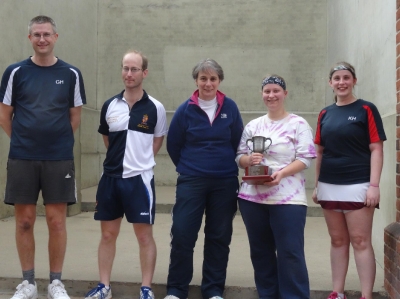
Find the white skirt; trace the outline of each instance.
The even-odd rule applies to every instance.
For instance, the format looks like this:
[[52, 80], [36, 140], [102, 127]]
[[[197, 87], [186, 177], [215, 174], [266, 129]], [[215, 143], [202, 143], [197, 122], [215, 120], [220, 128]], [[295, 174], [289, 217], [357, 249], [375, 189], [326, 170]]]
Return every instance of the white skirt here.
[[348, 185], [338, 185], [320, 182], [318, 182], [317, 191], [317, 197], [318, 201], [355, 202], [359, 202], [364, 203], [366, 199], [366, 194], [370, 184], [368, 183], [364, 183]]
[[317, 197], [318, 201], [323, 209], [328, 209], [332, 210], [345, 211], [355, 210], [363, 208], [365, 203], [367, 191], [370, 185], [369, 183], [364, 183], [348, 185], [338, 185], [320, 182], [318, 182], [317, 193]]

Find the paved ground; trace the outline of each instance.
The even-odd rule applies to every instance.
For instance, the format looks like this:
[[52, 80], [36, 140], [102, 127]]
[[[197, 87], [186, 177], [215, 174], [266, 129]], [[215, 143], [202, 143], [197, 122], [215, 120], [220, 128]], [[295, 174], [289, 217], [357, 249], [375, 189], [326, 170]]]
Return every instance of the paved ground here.
[[[97, 259], [97, 248], [100, 236], [99, 223], [93, 220], [93, 212], [85, 212], [67, 219], [68, 235], [68, 245], [63, 274], [63, 279], [70, 295], [81, 298], [88, 289], [96, 284], [98, 280]], [[311, 299], [325, 299], [331, 289], [329, 253], [329, 238], [323, 217], [308, 217], [305, 234], [305, 249], [312, 293]], [[241, 217], [237, 216], [234, 220], [234, 230], [226, 284], [228, 288], [224, 297], [229, 299], [258, 298], [254, 289], [253, 272], [249, 255], [249, 248], [244, 225]], [[117, 245], [117, 255], [113, 266], [112, 280], [114, 298], [129, 298], [137, 296], [141, 277], [138, 256], [138, 249], [131, 225], [124, 220]], [[13, 291], [20, 280], [21, 273], [15, 246], [14, 233], [15, 222], [13, 217], [0, 220], [1, 251], [0, 272], [0, 299], [10, 298]], [[158, 299], [165, 295], [165, 287], [169, 258], [169, 232], [171, 224], [171, 218], [169, 214], [156, 214], [156, 223], [153, 228], [158, 250], [158, 257], [153, 288]], [[35, 227], [36, 245], [36, 274], [39, 287], [40, 298], [44, 298], [45, 290], [48, 278], [48, 267], [47, 244], [48, 238], [45, 217], [38, 217]], [[194, 254], [194, 268], [193, 287], [190, 293], [190, 299], [200, 299], [198, 286], [200, 283], [203, 239], [201, 229]], [[348, 299], [359, 299], [359, 283], [353, 258], [351, 258], [345, 289], [349, 291]], [[374, 290], [376, 298], [382, 298], [384, 273], [383, 269], [377, 264], [377, 276]], [[159, 203], [162, 202], [160, 195], [173, 194], [173, 188], [166, 188], [163, 192], [158, 192]], [[94, 189], [83, 192], [86, 199], [94, 194]]]

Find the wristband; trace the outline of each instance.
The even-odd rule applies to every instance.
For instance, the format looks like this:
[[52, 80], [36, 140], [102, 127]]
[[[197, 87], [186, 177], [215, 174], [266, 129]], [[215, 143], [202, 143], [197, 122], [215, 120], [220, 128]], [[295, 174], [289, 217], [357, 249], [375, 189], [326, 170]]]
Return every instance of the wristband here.
[[379, 185], [375, 185], [370, 183], [370, 186], [373, 187], [379, 188]]

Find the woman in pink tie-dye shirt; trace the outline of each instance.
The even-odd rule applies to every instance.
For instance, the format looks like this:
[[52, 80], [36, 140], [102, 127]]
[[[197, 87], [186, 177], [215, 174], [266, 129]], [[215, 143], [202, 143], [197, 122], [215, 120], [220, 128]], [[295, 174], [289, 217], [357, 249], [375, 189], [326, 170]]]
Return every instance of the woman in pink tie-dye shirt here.
[[[309, 282], [304, 253], [304, 228], [306, 219], [307, 205], [304, 170], [309, 167], [311, 161], [316, 155], [311, 128], [304, 118], [287, 112], [284, 106], [284, 102], [287, 95], [286, 84], [283, 78], [277, 75], [265, 77], [262, 83], [262, 98], [268, 110], [267, 114], [251, 121], [246, 125], [238, 148], [236, 161], [241, 168], [260, 164], [269, 166], [272, 181], [266, 182], [262, 185], [252, 185], [243, 180], [239, 194], [239, 206], [247, 230], [250, 246], [252, 263], [254, 268], [255, 282], [260, 299], [269, 298], [294, 298], [309, 299]], [[246, 143], [254, 136], [263, 136], [272, 139], [271, 146], [263, 153], [252, 153]]]

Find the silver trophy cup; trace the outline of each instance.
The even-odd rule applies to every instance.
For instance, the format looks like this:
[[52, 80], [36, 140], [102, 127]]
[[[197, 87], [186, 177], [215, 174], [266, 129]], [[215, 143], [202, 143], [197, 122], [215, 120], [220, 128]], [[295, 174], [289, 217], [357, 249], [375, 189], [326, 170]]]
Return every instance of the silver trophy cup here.
[[[246, 144], [250, 150], [251, 152], [262, 153], [263, 153], [271, 146], [272, 142], [271, 138], [269, 138], [262, 136], [254, 136], [250, 139], [246, 140]], [[268, 175], [268, 166], [264, 165], [254, 165], [246, 168], [245, 175], [248, 176]], [[249, 145], [249, 142], [252, 142], [252, 149]]]

